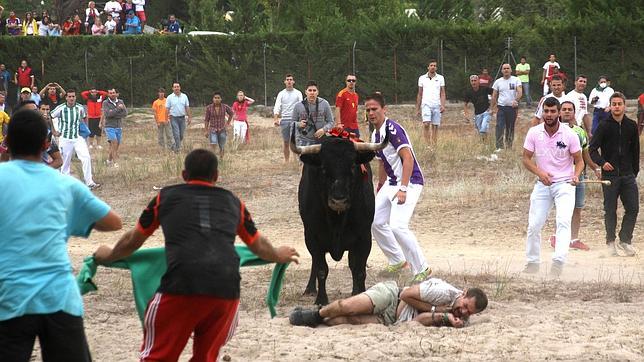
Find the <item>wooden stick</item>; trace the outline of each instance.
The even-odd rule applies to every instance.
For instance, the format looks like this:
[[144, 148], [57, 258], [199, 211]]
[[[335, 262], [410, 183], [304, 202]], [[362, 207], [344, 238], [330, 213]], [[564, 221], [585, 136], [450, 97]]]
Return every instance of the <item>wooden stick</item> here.
[[579, 182], [579, 183], [594, 184], [602, 184], [608, 186], [612, 185], [611, 184], [611, 181], [607, 180], [584, 180]]

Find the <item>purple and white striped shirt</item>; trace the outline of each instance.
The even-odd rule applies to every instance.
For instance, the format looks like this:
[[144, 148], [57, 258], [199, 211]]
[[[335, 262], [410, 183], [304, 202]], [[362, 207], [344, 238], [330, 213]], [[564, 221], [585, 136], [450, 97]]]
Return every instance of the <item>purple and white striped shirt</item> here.
[[424, 185], [424, 178], [421, 170], [406, 132], [402, 126], [396, 122], [390, 119], [386, 119], [380, 129], [373, 131], [370, 141], [378, 143], [384, 138], [385, 132], [389, 135], [388, 144], [383, 150], [376, 153], [376, 157], [382, 160], [387, 175], [388, 181], [390, 185], [398, 185], [402, 179], [403, 163], [397, 151], [408, 146], [412, 154], [414, 161], [410, 184]]

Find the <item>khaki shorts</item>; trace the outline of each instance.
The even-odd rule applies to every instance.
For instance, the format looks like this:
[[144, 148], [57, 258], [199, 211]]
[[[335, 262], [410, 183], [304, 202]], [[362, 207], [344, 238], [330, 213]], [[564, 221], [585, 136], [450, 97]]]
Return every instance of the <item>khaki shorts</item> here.
[[370, 298], [374, 308], [373, 314], [377, 316], [384, 325], [393, 325], [396, 321], [396, 313], [399, 300], [399, 289], [395, 281], [387, 281], [385, 282], [378, 283], [367, 290], [365, 294]]

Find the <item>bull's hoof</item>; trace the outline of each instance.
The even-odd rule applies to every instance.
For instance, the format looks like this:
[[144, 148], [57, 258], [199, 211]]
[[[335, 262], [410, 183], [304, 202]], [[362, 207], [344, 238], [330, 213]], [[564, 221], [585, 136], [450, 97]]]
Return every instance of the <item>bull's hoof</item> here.
[[324, 306], [328, 304], [328, 297], [324, 296], [325, 297], [319, 296], [316, 299], [315, 304], [319, 306]]
[[304, 296], [316, 296], [317, 294], [317, 290], [314, 288], [306, 288], [304, 292], [303, 293]]

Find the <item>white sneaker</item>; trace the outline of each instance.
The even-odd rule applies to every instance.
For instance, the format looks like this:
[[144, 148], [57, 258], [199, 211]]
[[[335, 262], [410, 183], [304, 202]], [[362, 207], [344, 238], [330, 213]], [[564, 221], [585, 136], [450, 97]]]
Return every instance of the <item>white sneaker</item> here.
[[627, 255], [625, 256], [635, 256], [636, 254], [636, 252], [632, 245], [630, 244], [620, 242], [619, 244], [619, 248]]
[[616, 244], [615, 242], [608, 242], [607, 245], [608, 255], [611, 256], [619, 256], [619, 255]]
[[499, 148], [495, 150], [494, 153], [498, 153], [502, 151], [504, 149], [501, 148]]
[[100, 145], [97, 145], [96, 148], [98, 149], [102, 149], [104, 148]]
[[119, 168], [119, 164], [115, 162], [113, 164], [114, 169], [115, 168]]

